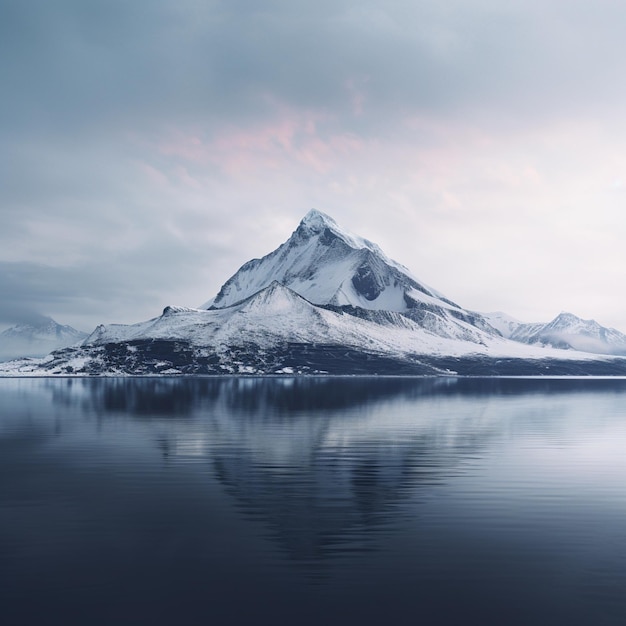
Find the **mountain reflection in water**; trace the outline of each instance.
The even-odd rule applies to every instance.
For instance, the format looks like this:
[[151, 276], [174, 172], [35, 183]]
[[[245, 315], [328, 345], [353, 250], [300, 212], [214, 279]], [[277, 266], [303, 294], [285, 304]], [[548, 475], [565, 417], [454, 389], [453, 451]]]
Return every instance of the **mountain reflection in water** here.
[[[621, 446], [626, 443], [626, 380], [565, 380], [356, 378], [117, 379], [0, 380], [0, 583], [14, 623], [33, 623], [35, 609], [14, 599], [33, 595], [45, 599], [69, 618], [88, 615], [97, 594], [106, 589], [116, 610], [89, 618], [92, 623], [166, 623], [185, 605], [192, 624], [210, 616], [199, 588], [213, 588], [211, 608], [225, 620], [245, 619], [257, 598], [272, 605], [254, 614], [275, 622], [312, 619], [325, 609], [376, 623], [380, 598], [392, 599], [397, 611], [421, 610], [424, 623], [456, 623], [461, 616], [513, 623], [559, 623], [585, 623], [591, 614], [598, 624], [626, 616], [620, 589], [626, 581], [626, 504]], [[69, 610], [57, 581], [80, 598]], [[234, 601], [233, 583], [253, 603], [247, 608]], [[446, 606], [447, 595], [454, 594], [459, 607]], [[436, 612], [442, 622], [427, 621]]]

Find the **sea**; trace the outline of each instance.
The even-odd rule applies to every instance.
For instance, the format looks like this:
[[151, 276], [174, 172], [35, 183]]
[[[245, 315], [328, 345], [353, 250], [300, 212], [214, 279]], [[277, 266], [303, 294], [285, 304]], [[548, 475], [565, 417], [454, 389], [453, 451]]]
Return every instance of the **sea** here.
[[470, 625], [626, 625], [626, 379], [305, 377], [172, 378], [74, 378], [0, 379], [0, 623], [4, 625], [306, 625], [311, 624]]

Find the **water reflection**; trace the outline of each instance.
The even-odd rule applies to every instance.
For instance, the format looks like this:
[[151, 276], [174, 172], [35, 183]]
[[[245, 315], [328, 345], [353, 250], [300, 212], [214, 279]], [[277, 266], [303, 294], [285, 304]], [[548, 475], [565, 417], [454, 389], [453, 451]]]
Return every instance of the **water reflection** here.
[[85, 409], [103, 413], [119, 412], [139, 416], [161, 415], [175, 417], [221, 404], [238, 413], [256, 415], [261, 411], [271, 410], [274, 415], [289, 415], [302, 412], [322, 412], [360, 407], [393, 398], [412, 400], [430, 396], [468, 398], [568, 394], [626, 393], [626, 379], [563, 378], [559, 379], [457, 378], [453, 377], [417, 378], [388, 377], [244, 378], [228, 378], [79, 378], [30, 380], [26, 379], [2, 379], [3, 391], [30, 397], [34, 389], [48, 391], [54, 405], [76, 406], [80, 403]]
[[[11, 436], [0, 437], [0, 454], [22, 454], [45, 441], [51, 411], [56, 437], [67, 427], [74, 437], [90, 439], [93, 433], [90, 424], [107, 433], [110, 445], [131, 447], [136, 455], [144, 447], [157, 449], [164, 463], [205, 463], [247, 517], [262, 520], [274, 542], [292, 559], [307, 563], [326, 560], [356, 550], [369, 550], [375, 545], [376, 533], [419, 513], [415, 507], [403, 508], [402, 504], [457, 475], [504, 439], [528, 430], [540, 431], [543, 437], [555, 437], [577, 417], [586, 422], [589, 410], [594, 410], [594, 397], [625, 399], [626, 381], [605, 380], [409, 379], [264, 378], [174, 379], [83, 379], [20, 381], [12, 391], [17, 398], [28, 396], [28, 410], [21, 401], [10, 405], [22, 422]], [[124, 422], [123, 432], [111, 431], [110, 425]], [[137, 420], [136, 427], [128, 426], [128, 419]]]

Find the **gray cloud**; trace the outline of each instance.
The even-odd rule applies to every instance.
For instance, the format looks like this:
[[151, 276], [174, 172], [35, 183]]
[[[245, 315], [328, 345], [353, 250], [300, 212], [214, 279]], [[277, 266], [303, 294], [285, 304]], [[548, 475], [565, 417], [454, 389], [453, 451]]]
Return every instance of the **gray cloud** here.
[[[56, 267], [40, 263], [17, 262], [13, 263], [0, 262], [0, 292], [7, 295], [0, 303], [0, 323], [11, 324], [42, 315], [48, 315], [84, 330], [91, 330], [98, 321], [117, 321], [129, 323], [157, 315], [184, 281], [184, 267], [189, 261], [182, 251], [160, 247], [160, 251], [141, 249], [112, 262], [91, 262], [65, 267]], [[154, 259], [158, 258], [159, 253], [166, 258], [165, 262], [155, 267]], [[173, 261], [168, 271], [167, 258]], [[154, 273], [159, 275], [160, 281], [155, 280]]]
[[368, 116], [426, 110], [476, 116], [527, 117], [541, 113], [554, 115], [576, 106], [599, 106], [625, 93], [616, 61], [625, 54], [626, 44], [619, 26], [626, 16], [626, 10], [616, 3], [551, 2], [470, 2], [361, 2], [311, 3], [199, 2], [195, 0], [118, 2], [63, 0], [53, 3], [5, 1], [0, 37], [5, 91], [2, 107], [3, 118], [37, 129], [86, 129], [97, 123], [109, 128], [168, 123], [175, 117], [215, 124], [257, 118], [265, 112], [261, 95], [268, 93], [293, 105], [331, 110], [351, 121], [347, 80], [363, 80]]

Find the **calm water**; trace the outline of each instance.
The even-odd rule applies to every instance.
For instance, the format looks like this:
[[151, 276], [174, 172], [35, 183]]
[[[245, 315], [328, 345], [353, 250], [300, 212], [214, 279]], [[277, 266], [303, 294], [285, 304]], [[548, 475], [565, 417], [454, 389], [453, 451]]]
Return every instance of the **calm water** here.
[[626, 624], [626, 381], [580, 380], [261, 379], [1, 380], [0, 385], [0, 624], [158, 625], [163, 624]]

